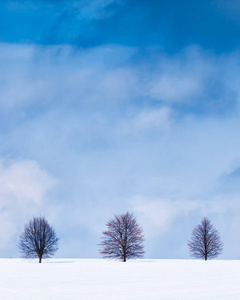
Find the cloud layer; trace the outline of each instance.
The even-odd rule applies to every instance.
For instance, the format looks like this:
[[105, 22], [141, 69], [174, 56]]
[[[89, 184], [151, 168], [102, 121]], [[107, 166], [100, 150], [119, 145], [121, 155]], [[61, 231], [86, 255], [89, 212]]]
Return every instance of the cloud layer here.
[[240, 258], [237, 249], [238, 241], [229, 238], [229, 231], [238, 233], [238, 203], [239, 191], [237, 178], [240, 163], [239, 118], [239, 86], [237, 79], [240, 74], [238, 52], [217, 56], [193, 45], [174, 55], [169, 55], [154, 48], [146, 48], [143, 56], [140, 49], [133, 47], [109, 46], [81, 49], [69, 46], [48, 46], [0, 44], [1, 69], [0, 82], [2, 96], [0, 100], [1, 155], [0, 175], [2, 206], [2, 221], [8, 229], [1, 234], [5, 244], [0, 252], [2, 256], [17, 255], [15, 245], [17, 236], [24, 223], [34, 214], [46, 215], [52, 222], [61, 238], [59, 256], [98, 257], [97, 246], [105, 223], [113, 214], [130, 210], [136, 213], [146, 233], [147, 257], [188, 257], [186, 244], [192, 229], [205, 215], [210, 216], [215, 224], [222, 232], [227, 245], [224, 258]]

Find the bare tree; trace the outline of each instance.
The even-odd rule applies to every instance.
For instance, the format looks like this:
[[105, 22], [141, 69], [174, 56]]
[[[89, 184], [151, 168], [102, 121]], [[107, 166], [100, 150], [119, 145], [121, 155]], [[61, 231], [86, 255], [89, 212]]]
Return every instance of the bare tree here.
[[119, 215], [115, 215], [113, 219], [112, 219], [106, 224], [107, 230], [103, 232], [102, 242], [100, 244], [100, 248], [99, 253], [105, 258], [115, 258], [120, 259], [125, 263], [127, 259], [134, 258], [142, 258], [144, 254], [144, 249], [143, 244], [144, 238], [142, 228], [138, 224], [135, 217], [132, 213], [127, 212], [126, 214]]
[[40, 264], [43, 258], [48, 258], [52, 256], [58, 249], [58, 243], [59, 239], [56, 235], [54, 229], [48, 224], [47, 220], [43, 217], [34, 217], [25, 225], [24, 230], [20, 237], [19, 249], [22, 257], [25, 258], [39, 258], [39, 262]]
[[188, 243], [190, 254], [192, 256], [199, 259], [205, 259], [205, 260], [214, 258], [221, 254], [223, 250], [223, 244], [221, 241], [219, 233], [211, 223], [211, 222], [208, 218], [204, 218], [201, 223], [194, 228], [192, 234], [191, 239]]

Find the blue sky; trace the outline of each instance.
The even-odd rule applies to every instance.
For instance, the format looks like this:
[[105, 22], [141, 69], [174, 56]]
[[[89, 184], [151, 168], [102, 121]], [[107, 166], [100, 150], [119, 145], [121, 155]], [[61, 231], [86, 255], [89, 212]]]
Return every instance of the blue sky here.
[[0, 82], [1, 88], [0, 111], [0, 216], [2, 224], [0, 231], [0, 257], [18, 257], [16, 245], [24, 224], [34, 215], [44, 215], [55, 228], [60, 239], [59, 257], [98, 257], [98, 244], [106, 222], [115, 214], [131, 211], [135, 214], [145, 233], [146, 258], [189, 258], [187, 243], [193, 228], [206, 215], [220, 231], [224, 244], [224, 253], [221, 257], [227, 259], [239, 259], [240, 233], [240, 142], [239, 138], [240, 120], [239, 96], [240, 56], [239, 46], [240, 24], [239, 18], [240, 6], [238, 1], [157, 1], [143, 0], [33, 1], [6, 1], [0, 2]]

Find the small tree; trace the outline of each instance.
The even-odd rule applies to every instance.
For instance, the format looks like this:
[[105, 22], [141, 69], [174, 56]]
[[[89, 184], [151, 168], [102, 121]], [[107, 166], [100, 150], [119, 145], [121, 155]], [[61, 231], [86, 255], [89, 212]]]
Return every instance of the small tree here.
[[48, 258], [52, 256], [58, 249], [58, 243], [59, 239], [56, 235], [54, 229], [48, 224], [47, 220], [43, 217], [34, 217], [25, 225], [24, 230], [20, 237], [19, 249], [21, 254], [21, 257], [26, 258], [39, 258], [39, 262], [40, 264], [43, 258]]
[[119, 215], [115, 215], [113, 219], [112, 219], [106, 224], [107, 230], [103, 232], [102, 242], [100, 244], [100, 248], [99, 253], [105, 258], [115, 258], [120, 259], [125, 263], [127, 259], [134, 258], [142, 258], [144, 254], [144, 249], [143, 244], [144, 238], [142, 228], [138, 224], [133, 214], [128, 212], [125, 214]]
[[211, 222], [208, 218], [204, 218], [201, 223], [194, 228], [192, 234], [191, 239], [188, 243], [190, 254], [192, 256], [199, 259], [205, 259], [205, 260], [214, 258], [221, 254], [223, 250], [223, 244], [221, 241], [219, 233], [214, 227], [211, 223]]

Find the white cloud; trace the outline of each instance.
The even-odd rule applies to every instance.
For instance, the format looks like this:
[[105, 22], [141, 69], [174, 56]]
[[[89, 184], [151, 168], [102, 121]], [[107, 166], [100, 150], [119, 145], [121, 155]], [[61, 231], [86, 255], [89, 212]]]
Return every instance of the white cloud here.
[[163, 130], [167, 130], [169, 127], [171, 123], [171, 109], [167, 107], [160, 107], [162, 108], [154, 109], [150, 109], [142, 110], [138, 113], [137, 113], [132, 116], [126, 117], [124, 121], [120, 122], [121, 123], [117, 125], [119, 129], [115, 130], [120, 134], [145, 134], [150, 132], [153, 131], [161, 132]]
[[41, 214], [40, 206], [44, 204], [44, 198], [49, 189], [51, 189], [57, 182], [55, 178], [50, 175], [38, 165], [35, 161], [29, 160], [24, 160], [12, 161], [1, 159], [0, 164], [0, 221], [1, 219], [0, 237], [1, 241], [0, 248], [5, 250], [10, 248], [14, 244], [16, 244], [16, 233], [18, 232], [19, 226], [23, 227], [26, 218], [32, 217], [32, 214]]
[[198, 95], [201, 91], [201, 83], [198, 79], [193, 77], [189, 74], [177, 74], [174, 72], [170, 75], [164, 75], [151, 84], [152, 86], [150, 92], [151, 96], [156, 99], [174, 102], [177, 101], [185, 101], [192, 97]]
[[182, 52], [170, 57], [162, 55], [156, 61], [156, 65], [151, 75], [151, 79], [146, 86], [146, 94], [152, 98], [163, 102], [170, 105], [177, 104], [183, 104], [189, 107], [198, 107], [198, 110], [205, 108], [205, 113], [218, 113], [219, 110], [223, 111], [240, 101], [239, 100], [239, 86], [236, 82], [236, 77], [240, 74], [240, 70], [237, 63], [238, 57], [235, 52], [227, 55], [218, 56], [214, 56], [195, 46], [186, 49]]
[[48, 189], [55, 185], [56, 180], [45, 171], [40, 168], [36, 162], [29, 160], [22, 160], [6, 164], [2, 161], [0, 165], [0, 194], [5, 195], [6, 198], [11, 198], [19, 202], [20, 204], [29, 202], [40, 203], [43, 199], [44, 195]]

